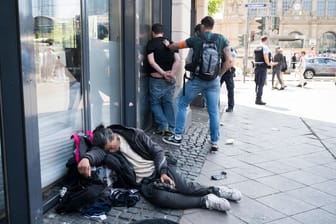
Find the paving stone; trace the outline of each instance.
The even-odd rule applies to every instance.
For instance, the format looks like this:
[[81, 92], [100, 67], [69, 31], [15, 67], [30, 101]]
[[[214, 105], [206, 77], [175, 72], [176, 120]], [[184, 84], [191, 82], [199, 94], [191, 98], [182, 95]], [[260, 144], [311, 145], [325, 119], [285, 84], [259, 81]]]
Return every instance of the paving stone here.
[[323, 166], [319, 166], [321, 165], [317, 166], [316, 166], [304, 169], [305, 172], [308, 172], [318, 176], [320, 176], [327, 179], [331, 180], [336, 179], [336, 170]]
[[246, 181], [230, 185], [233, 186], [235, 188], [240, 190], [243, 194], [248, 196], [249, 197], [254, 199], [257, 198], [264, 196], [273, 194], [279, 192], [279, 191], [275, 189], [260, 183], [253, 180], [250, 180]]
[[260, 198], [256, 200], [278, 211], [287, 215], [292, 215], [296, 214], [313, 209], [316, 207], [303, 201], [290, 196], [285, 193], [280, 193], [278, 194], [272, 195]]
[[252, 179], [256, 179], [262, 177], [274, 175], [274, 173], [268, 171], [252, 165], [250, 165], [245, 167], [233, 168], [232, 170], [237, 173], [248, 178]]
[[230, 214], [232, 214], [247, 223], [252, 224], [258, 224], [265, 223], [285, 217], [285, 215], [255, 200], [253, 200], [247, 197], [244, 197], [240, 203], [231, 203], [231, 207]]
[[336, 222], [336, 215], [332, 214], [321, 209], [316, 209], [309, 211], [299, 214], [293, 216], [293, 218], [305, 224], [314, 224], [318, 223], [325, 224], [335, 224]]
[[335, 215], [336, 215], [336, 203], [331, 204], [326, 206], [321, 207], [321, 209], [325, 210]]
[[306, 172], [302, 170], [297, 170], [299, 171], [295, 171], [282, 174], [281, 175], [306, 185], [311, 185], [317, 183], [319, 183], [327, 181], [327, 179], [310, 173]]
[[256, 181], [278, 190], [278, 191], [285, 192], [289, 190], [291, 190], [304, 187], [306, 185], [304, 185], [293, 180], [287, 178], [280, 175], [276, 175], [272, 176], [264, 177], [256, 179]]
[[290, 191], [287, 192], [288, 194], [289, 195], [309, 203], [315, 206], [321, 207], [322, 206], [332, 204], [336, 202], [336, 197], [320, 191], [310, 187], [305, 187], [303, 188], [297, 189]]
[[277, 174], [285, 173], [297, 170], [297, 168], [286, 164], [282, 162], [278, 161], [267, 161], [269, 162], [265, 162], [256, 164], [256, 166], [262, 168], [271, 172]]
[[268, 224], [302, 224], [302, 223], [295, 220], [289, 217], [288, 217], [286, 218], [285, 218], [277, 220], [267, 223]]
[[315, 184], [310, 186], [312, 187], [326, 193], [330, 194], [334, 196], [336, 196], [336, 190], [335, 192], [336, 186], [336, 181], [326, 181], [326, 182]]

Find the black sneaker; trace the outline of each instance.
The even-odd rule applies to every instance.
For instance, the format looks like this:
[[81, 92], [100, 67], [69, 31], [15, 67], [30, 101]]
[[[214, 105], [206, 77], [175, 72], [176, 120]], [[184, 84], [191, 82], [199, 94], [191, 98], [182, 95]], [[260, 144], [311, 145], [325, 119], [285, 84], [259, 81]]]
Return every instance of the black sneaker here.
[[164, 136], [165, 132], [165, 130], [162, 130], [158, 129], [154, 131], [154, 135], [155, 134], [159, 135]]
[[303, 86], [306, 86], [307, 84], [307, 82], [305, 82], [304, 81]]
[[173, 136], [166, 136], [162, 138], [162, 141], [168, 144], [175, 145], [175, 146], [179, 146], [181, 144], [182, 140], [183, 139], [177, 139], [176, 140], [175, 135], [171, 135]]
[[224, 111], [229, 112], [233, 112], [233, 108], [228, 108]]
[[164, 136], [168, 136], [169, 137], [173, 135], [173, 132], [169, 131], [165, 130], [167, 131], [164, 131]]
[[255, 103], [255, 104], [260, 105], [266, 105], [266, 102], [264, 102], [260, 100], [256, 100]]
[[218, 150], [218, 146], [216, 145], [212, 145], [210, 149], [210, 152], [217, 152]]

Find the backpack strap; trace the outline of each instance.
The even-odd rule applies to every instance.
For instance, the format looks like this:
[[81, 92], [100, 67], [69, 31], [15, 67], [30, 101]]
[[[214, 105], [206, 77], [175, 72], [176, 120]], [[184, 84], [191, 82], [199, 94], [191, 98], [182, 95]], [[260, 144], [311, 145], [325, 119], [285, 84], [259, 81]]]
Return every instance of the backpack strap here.
[[79, 151], [80, 143], [80, 139], [78, 135], [79, 134], [74, 134], [70, 137], [73, 139], [74, 139], [75, 149], [75, 158], [77, 163], [79, 163], [80, 159], [81, 159], [80, 156], [80, 149]]
[[87, 129], [86, 134], [89, 138], [90, 142], [92, 142], [93, 138], [93, 132], [91, 130], [88, 130]]
[[219, 36], [219, 34], [215, 33], [213, 33], [209, 40], [210, 43], [211, 41], [211, 43], [216, 41]]

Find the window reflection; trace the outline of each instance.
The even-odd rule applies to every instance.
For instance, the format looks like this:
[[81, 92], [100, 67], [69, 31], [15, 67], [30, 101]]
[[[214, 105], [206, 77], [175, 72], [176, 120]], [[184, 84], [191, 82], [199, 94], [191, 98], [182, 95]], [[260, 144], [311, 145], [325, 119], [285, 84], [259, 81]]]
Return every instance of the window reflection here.
[[[2, 223], [6, 223], [6, 218], [5, 201], [5, 196], [3, 175], [2, 158], [2, 151], [1, 138], [0, 140], [0, 173], [0, 224]], [[0, 115], [1, 117], [1, 113]]]
[[71, 153], [71, 146], [70, 135], [76, 130], [82, 130], [82, 114], [83, 112], [81, 90], [81, 56], [80, 29], [81, 25], [80, 16], [80, 0], [32, 0], [34, 23], [34, 50], [38, 113], [39, 132], [40, 154], [42, 183], [42, 187], [45, 187], [57, 180], [65, 173], [65, 164]]
[[121, 8], [121, 0], [88, 0], [87, 3], [88, 27], [89, 47], [90, 88], [91, 120], [91, 127], [93, 128], [102, 123], [106, 125], [114, 123], [120, 123], [121, 119], [121, 110], [122, 106], [121, 97], [122, 86], [121, 61]]

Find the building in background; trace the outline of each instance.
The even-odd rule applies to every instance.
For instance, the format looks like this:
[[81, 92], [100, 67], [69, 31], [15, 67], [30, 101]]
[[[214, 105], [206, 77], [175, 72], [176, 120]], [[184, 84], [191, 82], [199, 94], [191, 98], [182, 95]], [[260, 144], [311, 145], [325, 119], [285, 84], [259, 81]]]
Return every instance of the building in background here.
[[[227, 36], [233, 46], [238, 47], [240, 57], [245, 53], [244, 48], [248, 46], [247, 52], [251, 58], [251, 48], [260, 41], [260, 36], [264, 34], [270, 36], [272, 46], [280, 45], [289, 54], [305, 48], [309, 55], [320, 54], [325, 54], [335, 56], [336, 52], [336, 0], [274, 0], [270, 1], [266, 0], [229, 0], [224, 2], [219, 18], [216, 22], [215, 30]], [[252, 4], [258, 4], [255, 9]], [[243, 62], [237, 62], [242, 65]]]

